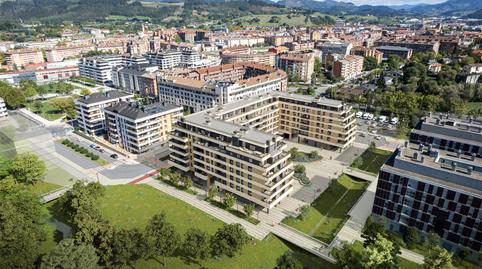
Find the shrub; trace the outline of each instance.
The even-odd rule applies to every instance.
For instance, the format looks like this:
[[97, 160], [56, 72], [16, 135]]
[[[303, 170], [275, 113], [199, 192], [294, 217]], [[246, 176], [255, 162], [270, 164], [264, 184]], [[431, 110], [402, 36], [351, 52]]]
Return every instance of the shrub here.
[[301, 211], [299, 216], [297, 217], [301, 220], [303, 220], [307, 217], [310, 207], [309, 205], [305, 205], [301, 207], [300, 210]]
[[80, 147], [80, 151], [79, 149], [80, 153], [81, 153], [85, 155], [86, 154], [89, 152], [86, 148]]
[[87, 157], [91, 157], [90, 158], [96, 155], [92, 154], [94, 153], [88, 152], [84, 155]]
[[91, 158], [91, 160], [95, 160], [94, 161], [99, 159], [99, 156], [97, 155], [93, 155]]

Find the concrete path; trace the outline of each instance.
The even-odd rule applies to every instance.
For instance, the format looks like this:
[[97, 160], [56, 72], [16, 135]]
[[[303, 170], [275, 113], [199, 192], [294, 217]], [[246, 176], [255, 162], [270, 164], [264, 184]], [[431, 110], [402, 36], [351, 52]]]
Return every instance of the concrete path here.
[[364, 180], [370, 182], [376, 181], [377, 179], [377, 175], [363, 171], [358, 169], [354, 169], [350, 167], [347, 167], [343, 169], [343, 173], [344, 173], [350, 176]]
[[72, 189], [72, 186], [67, 186], [60, 188], [47, 193], [42, 196], [40, 200], [41, 200], [42, 203], [47, 203], [51, 201], [55, 200], [59, 198], [67, 192]]

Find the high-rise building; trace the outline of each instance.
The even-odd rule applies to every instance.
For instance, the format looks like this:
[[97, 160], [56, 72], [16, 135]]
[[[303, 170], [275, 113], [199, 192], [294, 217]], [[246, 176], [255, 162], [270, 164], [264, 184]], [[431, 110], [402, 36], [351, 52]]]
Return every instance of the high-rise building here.
[[411, 132], [410, 139], [403, 147], [398, 148], [380, 170], [372, 213], [376, 219], [385, 219], [387, 228], [395, 232], [406, 233], [409, 227], [415, 227], [423, 239], [431, 232], [436, 232], [441, 238], [443, 247], [453, 251], [468, 249], [476, 253], [481, 250], [482, 242], [482, 121], [471, 119], [466, 120], [441, 117], [424, 117]]
[[79, 64], [78, 62], [80, 76], [92, 79], [96, 81], [96, 83], [103, 84], [107, 82], [112, 82], [113, 74], [116, 67], [125, 66], [129, 66], [135, 64], [144, 64], [148, 63], [146, 59], [140, 56], [130, 55], [110, 54], [112, 55], [102, 55], [80, 59]]
[[281, 69], [285, 71], [288, 75], [296, 79], [306, 82], [311, 82], [311, 78], [314, 71], [314, 58], [315, 60], [314, 54], [310, 53], [285, 53], [287, 54], [282, 54], [278, 56], [276, 66]]
[[334, 78], [339, 78], [339, 77], [347, 79], [348, 78], [352, 78], [362, 73], [363, 69], [363, 65], [364, 59], [362, 56], [353, 55], [349, 55], [344, 57], [344, 58], [340, 60], [336, 60], [333, 64], [332, 73]]

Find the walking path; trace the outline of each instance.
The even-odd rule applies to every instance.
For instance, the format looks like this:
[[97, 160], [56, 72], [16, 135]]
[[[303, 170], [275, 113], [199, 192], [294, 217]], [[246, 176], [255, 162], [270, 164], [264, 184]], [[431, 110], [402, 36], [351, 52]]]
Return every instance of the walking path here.
[[72, 186], [67, 186], [60, 188], [47, 193], [43, 195], [42, 194], [41, 201], [43, 203], [47, 203], [51, 201], [55, 200], [59, 198], [67, 192], [72, 189]]

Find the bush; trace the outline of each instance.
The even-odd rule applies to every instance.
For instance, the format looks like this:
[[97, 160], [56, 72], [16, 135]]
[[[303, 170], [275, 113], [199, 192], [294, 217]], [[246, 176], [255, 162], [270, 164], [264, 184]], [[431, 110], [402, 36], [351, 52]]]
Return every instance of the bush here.
[[310, 209], [310, 206], [309, 205], [305, 205], [301, 207], [300, 210], [301, 211], [299, 216], [298, 217], [299, 220], [304, 220], [307, 216]]
[[93, 155], [91, 158], [91, 160], [95, 160], [94, 161], [99, 159], [99, 156], [97, 155]]
[[90, 152], [87, 152], [85, 155], [85, 156], [90, 158], [94, 156], [94, 154]]
[[82, 147], [81, 146], [79, 150], [80, 152], [80, 153], [84, 154], [84, 155], [88, 153], [89, 152], [86, 148]]

